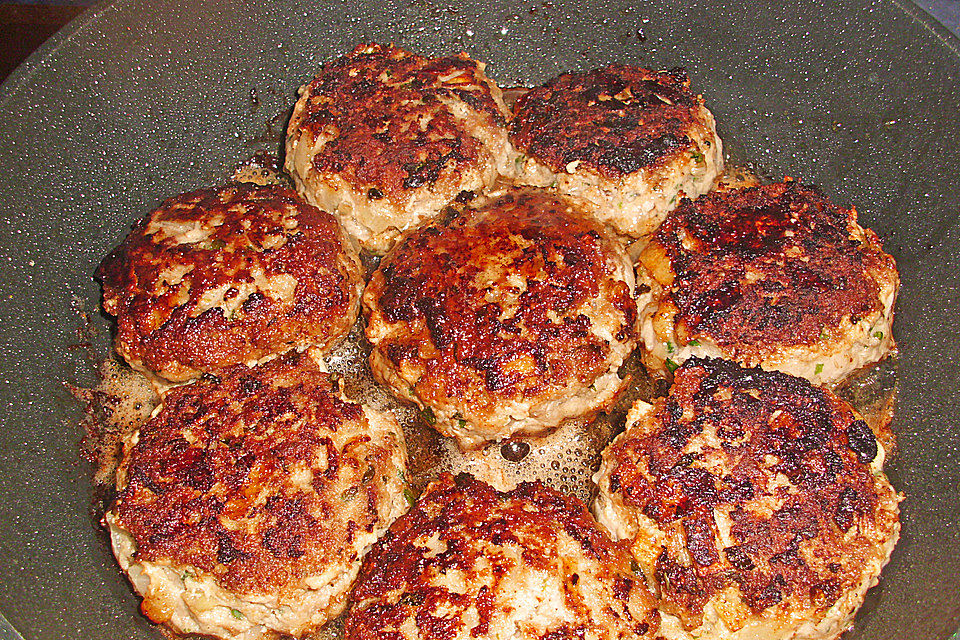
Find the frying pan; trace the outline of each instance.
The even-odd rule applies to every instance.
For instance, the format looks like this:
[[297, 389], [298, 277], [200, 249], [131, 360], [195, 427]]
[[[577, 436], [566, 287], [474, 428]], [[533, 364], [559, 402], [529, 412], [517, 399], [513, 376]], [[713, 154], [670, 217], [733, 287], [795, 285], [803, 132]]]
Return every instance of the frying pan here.
[[79, 332], [86, 314], [104, 344], [109, 336], [92, 273], [100, 258], [125, 235], [131, 223], [166, 196], [223, 181], [236, 164], [260, 150], [274, 151], [297, 88], [325, 61], [363, 41], [390, 41], [430, 56], [464, 50], [490, 63], [489, 72], [503, 86], [536, 84], [559, 72], [619, 61], [663, 68], [683, 65], [715, 114], [731, 156], [774, 176], [791, 175], [817, 185], [838, 202], [857, 205], [863, 223], [875, 229], [899, 263], [903, 283], [897, 314], [900, 390], [894, 429], [899, 435], [899, 455], [888, 465], [894, 483], [905, 495], [902, 540], [849, 638], [948, 638], [960, 625], [960, 218], [960, 42], [913, 5], [881, 1], [833, 7], [827, 3], [671, 2], [528, 0], [517, 4], [471, 0], [334, 0], [258, 3], [106, 2], [89, 11], [41, 49], [0, 88], [0, 294], [0, 638], [159, 638], [159, 634], [137, 611], [138, 601], [115, 565], [98, 520], [89, 467], [79, 458], [81, 408], [62, 384], [94, 384]]

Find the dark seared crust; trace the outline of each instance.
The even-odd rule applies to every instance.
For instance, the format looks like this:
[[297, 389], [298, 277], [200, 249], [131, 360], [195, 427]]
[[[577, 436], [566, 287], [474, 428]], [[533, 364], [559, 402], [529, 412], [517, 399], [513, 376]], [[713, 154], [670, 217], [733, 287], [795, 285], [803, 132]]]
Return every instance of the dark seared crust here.
[[656, 166], [677, 153], [694, 148], [685, 131], [692, 125], [700, 126], [696, 113], [703, 105], [702, 100], [689, 90], [689, 80], [683, 69], [661, 72], [623, 65], [613, 65], [581, 73], [565, 73], [526, 93], [517, 103], [511, 127], [511, 140], [517, 148], [537, 158], [555, 172], [562, 172], [569, 163], [579, 161], [581, 167], [591, 169], [608, 179], [616, 179], [648, 167]]
[[[127, 482], [118, 495], [116, 510], [120, 526], [132, 533], [137, 545], [136, 559], [192, 567], [214, 576], [222, 587], [237, 594], [284, 594], [288, 589], [303, 588], [302, 579], [321, 574], [331, 565], [347, 565], [359, 557], [352, 540], [358, 531], [372, 531], [378, 524], [378, 505], [382, 500], [384, 475], [396, 474], [390, 462], [391, 450], [370, 440], [368, 419], [359, 405], [342, 400], [331, 391], [328, 377], [307, 354], [289, 354], [253, 369], [242, 365], [226, 370], [220, 379], [207, 378], [170, 391], [159, 414], [142, 427], [125, 471]], [[355, 428], [359, 425], [359, 434], [337, 447], [337, 432]]]
[[675, 276], [667, 298], [677, 306], [677, 334], [686, 333], [691, 338], [708, 337], [735, 356], [782, 346], [813, 345], [848, 317], [855, 325], [858, 319], [883, 310], [879, 286], [871, 273], [895, 271], [893, 259], [882, 251], [874, 233], [866, 231], [869, 245], [852, 238], [851, 228], [856, 225], [856, 211], [834, 205], [814, 189], [793, 181], [708, 195], [693, 201], [685, 200], [667, 218], [654, 237], [670, 261]]
[[[318, 76], [303, 90], [308, 102], [296, 125], [315, 139], [321, 135], [333, 137], [314, 157], [313, 164], [318, 173], [336, 173], [358, 190], [365, 190], [371, 200], [389, 198], [396, 202], [406, 202], [408, 192], [460, 173], [462, 167], [474, 165], [482, 158], [480, 141], [465, 132], [462, 122], [444, 105], [444, 101], [457, 100], [479, 113], [486, 114], [492, 124], [504, 126], [504, 118], [478, 63], [464, 55], [430, 59], [387, 45], [372, 44], [358, 47], [351, 53], [325, 65]], [[464, 72], [453, 80], [448, 77], [454, 71]], [[429, 118], [429, 125], [421, 126]]]
[[[612, 445], [616, 466], [610, 477], [610, 488], [626, 504], [655, 521], [660, 529], [684, 538], [689, 560], [686, 564], [665, 550], [656, 561], [655, 576], [665, 598], [664, 608], [688, 621], [701, 613], [705, 602], [731, 585], [739, 588], [747, 605], [757, 614], [782, 602], [789, 608], [825, 611], [842, 595], [861, 584], [866, 564], [875, 563], [879, 548], [896, 530], [897, 514], [890, 510], [890, 485], [880, 485], [869, 465], [879, 453], [874, 435], [846, 402], [800, 378], [756, 368], [746, 369], [730, 361], [690, 358], [677, 370], [669, 395], [657, 402], [651, 421]], [[729, 510], [731, 546], [723, 547], [713, 509]], [[779, 473], [788, 478], [792, 487], [780, 485], [771, 493], [768, 485]]]
[[[660, 621], [643, 581], [632, 571], [629, 553], [623, 543], [614, 543], [597, 524], [582, 502], [538, 483], [524, 483], [504, 494], [467, 474], [442, 474], [426, 491], [410, 511], [399, 518], [365, 558], [352, 598], [353, 604], [346, 621], [345, 640], [391, 640], [403, 637], [390, 629], [398, 629], [405, 619], [413, 619], [422, 640], [495, 636], [490, 627], [498, 598], [523, 585], [503, 583], [514, 578], [517, 570], [572, 572], [558, 556], [560, 536], [564, 534], [578, 543], [580, 554], [605, 568], [604, 579], [609, 580], [609, 603], [583, 602], [576, 573], [564, 576], [564, 601], [577, 618], [542, 637], [556, 639], [594, 637], [601, 631], [613, 638], [654, 637]], [[445, 588], [430, 577], [463, 571], [467, 585], [478, 579], [484, 587], [461, 594]], [[466, 629], [461, 613], [475, 606], [479, 619], [474, 627]], [[446, 549], [435, 554], [423, 544], [428, 539], [440, 539]], [[519, 546], [523, 550], [520, 562], [503, 548]], [[598, 619], [597, 609], [604, 609], [604, 619]], [[634, 616], [639, 604], [643, 617]]]
[[372, 278], [364, 301], [387, 323], [404, 323], [410, 329], [375, 346], [393, 364], [402, 369], [406, 362], [425, 368], [415, 390], [426, 403], [456, 399], [469, 405], [474, 402], [481, 413], [492, 410], [498, 398], [526, 399], [559, 397], [572, 385], [587, 384], [609, 368], [610, 343], [593, 333], [591, 319], [578, 310], [594, 299], [604, 299], [613, 306], [612, 332], [619, 341], [634, 341], [637, 311], [628, 286], [610, 267], [617, 254], [615, 242], [602, 227], [562, 198], [533, 190], [511, 191], [481, 209], [449, 210], [446, 215], [408, 235], [384, 260]]
[[[174, 381], [186, 380], [199, 374], [311, 344], [328, 349], [347, 333], [357, 315], [361, 278], [357, 251], [347, 246], [335, 217], [301, 201], [290, 188], [236, 184], [213, 189], [204, 189], [171, 198], [137, 224], [124, 242], [106, 257], [95, 272], [104, 285], [104, 309], [117, 317], [116, 349], [134, 366]], [[194, 223], [204, 231], [197, 242], [183, 242], [167, 231], [171, 228], [185, 228]], [[224, 291], [213, 306], [205, 302], [218, 288]], [[261, 286], [265, 282], [279, 286], [273, 291]], [[285, 292], [282, 286], [292, 283], [295, 278], [295, 288]], [[183, 272], [182, 281], [170, 275]]]

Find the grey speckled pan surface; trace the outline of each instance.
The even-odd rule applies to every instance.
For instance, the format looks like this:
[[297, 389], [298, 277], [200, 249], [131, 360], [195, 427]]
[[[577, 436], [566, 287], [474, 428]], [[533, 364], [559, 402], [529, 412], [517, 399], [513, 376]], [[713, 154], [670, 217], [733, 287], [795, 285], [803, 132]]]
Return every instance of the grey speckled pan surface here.
[[[278, 148], [276, 137], [299, 84], [311, 77], [321, 62], [366, 40], [392, 41], [428, 55], [463, 50], [490, 62], [489, 72], [504, 86], [539, 82], [562, 70], [590, 68], [614, 60], [660, 67], [685, 66], [716, 116], [733, 157], [752, 160], [760, 169], [818, 184], [838, 202], [854, 204], [899, 262], [903, 283], [895, 329], [900, 346], [901, 395], [895, 425], [901, 452], [891, 466], [893, 481], [905, 494], [902, 540], [850, 638], [947, 638], [960, 626], [960, 185], [960, 43], [913, 6], [889, 2], [851, 3], [839, 9], [817, 3], [613, 2], [436, 3], [432, 0], [320, 0], [307, 6], [293, 3], [109, 2], [90, 11], [41, 50], [0, 89], [0, 310], [0, 611], [24, 638], [159, 638], [137, 611], [137, 600], [117, 570], [92, 514], [88, 469], [78, 458], [80, 410], [61, 382], [92, 383], [76, 331], [82, 324], [76, 308], [95, 310], [100, 292], [91, 275], [101, 256], [122, 239], [132, 222], [165, 196], [219, 181], [256, 150]], [[0, 637], [17, 635], [0, 620]]]

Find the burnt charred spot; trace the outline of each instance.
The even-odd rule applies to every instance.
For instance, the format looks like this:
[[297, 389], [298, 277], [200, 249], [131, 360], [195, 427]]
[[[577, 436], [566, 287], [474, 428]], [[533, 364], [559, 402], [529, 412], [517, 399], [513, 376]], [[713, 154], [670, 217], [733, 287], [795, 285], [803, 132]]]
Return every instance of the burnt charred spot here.
[[243, 558], [244, 556], [248, 555], [235, 547], [230, 538], [226, 533], [220, 532], [217, 535], [217, 554], [216, 552], [217, 561], [222, 564], [228, 564], [239, 558]]
[[670, 134], [666, 134], [661, 137], [651, 140], [646, 140], [628, 147], [613, 148], [599, 156], [598, 162], [601, 166], [606, 167], [624, 175], [638, 171], [657, 162], [659, 159], [680, 148], [689, 145], [690, 141], [687, 137]]
[[865, 464], [872, 462], [876, 457], [878, 453], [878, 447], [875, 435], [865, 421], [858, 419], [851, 422], [847, 430], [847, 436], [850, 449], [856, 454], [858, 460]]
[[834, 516], [834, 520], [840, 531], [847, 531], [853, 524], [856, 517], [864, 512], [864, 501], [858, 492], [853, 487], [846, 487], [839, 495]]
[[756, 566], [748, 554], [739, 546], [732, 546], [724, 549], [725, 556], [732, 566], [741, 572], [745, 572], [755, 570]]

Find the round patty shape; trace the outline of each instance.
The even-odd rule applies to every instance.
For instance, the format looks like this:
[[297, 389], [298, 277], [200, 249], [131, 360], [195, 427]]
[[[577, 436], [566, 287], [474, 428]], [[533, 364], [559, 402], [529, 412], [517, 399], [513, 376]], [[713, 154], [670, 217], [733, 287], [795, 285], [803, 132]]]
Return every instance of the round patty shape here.
[[623, 235], [637, 238], [652, 233], [683, 194], [693, 198], [710, 190], [723, 168], [722, 145], [715, 128], [715, 121], [700, 97], [690, 91], [688, 77], [682, 69], [660, 72], [620, 64], [581, 73], [565, 73], [520, 97], [511, 127], [511, 141], [523, 156], [518, 182], [543, 187], [555, 186], [561, 193], [586, 199], [597, 207], [597, 215]]
[[499, 88], [483, 73], [484, 65], [462, 55], [430, 59], [390, 46], [373, 44], [358, 47], [351, 53], [325, 65], [316, 79], [303, 88], [288, 125], [285, 168], [293, 176], [299, 192], [309, 201], [326, 210], [335, 211], [346, 229], [368, 250], [382, 254], [394, 244], [401, 232], [435, 215], [462, 192], [480, 192], [491, 186], [501, 173], [509, 174], [515, 170], [515, 156], [506, 131], [506, 109]]
[[792, 181], [710, 194], [693, 201], [685, 200], [665, 221], [639, 257], [638, 281], [642, 344], [645, 362], [654, 373], [663, 374], [691, 355], [729, 358], [746, 365], [783, 371], [822, 384], [834, 384], [860, 368], [883, 358], [895, 346], [891, 329], [899, 280], [894, 259], [884, 252], [875, 233], [858, 225], [856, 211], [836, 206], [812, 188]]
[[95, 273], [103, 283], [104, 309], [117, 318], [116, 350], [134, 368], [177, 383], [239, 363], [252, 363], [276, 354], [311, 345], [327, 350], [348, 333], [359, 312], [359, 299], [363, 284], [357, 249], [346, 237], [333, 216], [303, 202], [290, 188], [234, 184], [212, 189], [203, 189], [171, 198], [139, 222], [124, 241], [103, 260]]
[[617, 539], [633, 539], [633, 555], [661, 596], [662, 631], [667, 638], [759, 640], [825, 640], [837, 638], [852, 622], [854, 614], [890, 556], [899, 534], [898, 496], [882, 471], [884, 454], [872, 431], [845, 401], [804, 379], [756, 368], [742, 368], [732, 361], [691, 358], [678, 369], [668, 395], [652, 405], [638, 402], [627, 416], [627, 429], [605, 451], [596, 480], [601, 490], [593, 510]]
[[142, 598], [143, 613], [179, 633], [198, 633], [226, 639], [252, 639], [275, 633], [303, 636], [341, 613], [364, 553], [408, 506], [405, 477], [406, 453], [403, 435], [395, 419], [344, 399], [333, 391], [316, 351], [287, 354], [252, 369], [241, 365], [168, 392], [157, 414], [129, 439], [118, 476], [116, 505], [106, 516], [116, 557]]
[[409, 513], [398, 520], [365, 559], [345, 624], [345, 640], [558, 640], [563, 639], [598, 640], [655, 638], [659, 617], [642, 577], [634, 574], [627, 548], [610, 540], [581, 502], [538, 483], [524, 483], [504, 494], [467, 474], [444, 475], [430, 485]]
[[450, 209], [440, 218], [408, 234], [382, 262], [363, 295], [368, 320], [366, 335], [374, 347], [370, 359], [373, 374], [399, 397], [417, 402], [442, 434], [456, 438], [462, 448], [471, 448], [516, 434], [532, 434], [554, 428], [567, 418], [589, 415], [610, 405], [623, 384], [616, 371], [635, 346], [636, 303], [633, 297], [633, 271], [621, 246], [601, 225], [561, 197], [536, 190], [508, 191], [493, 200], [458, 212]]

